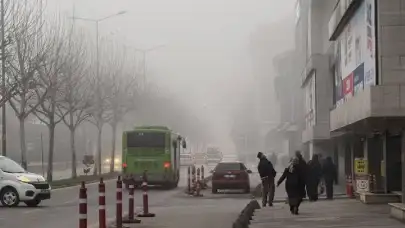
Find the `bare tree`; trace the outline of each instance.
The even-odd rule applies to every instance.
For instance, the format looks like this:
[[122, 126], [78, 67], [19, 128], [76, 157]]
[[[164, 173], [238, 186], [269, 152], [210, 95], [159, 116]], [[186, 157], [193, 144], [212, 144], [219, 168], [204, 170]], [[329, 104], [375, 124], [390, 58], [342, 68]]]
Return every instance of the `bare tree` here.
[[111, 63], [112, 64], [111, 69], [115, 69], [115, 71], [111, 73], [109, 79], [111, 86], [111, 93], [108, 101], [109, 103], [109, 117], [108, 122], [112, 129], [112, 144], [110, 168], [110, 172], [114, 172], [115, 163], [114, 165], [115, 158], [116, 140], [117, 126], [123, 119], [126, 114], [135, 108], [135, 99], [138, 92], [137, 82], [134, 74], [135, 70], [130, 68], [126, 68], [129, 64], [125, 66], [125, 51], [123, 54], [114, 58]]
[[[102, 140], [102, 133], [103, 127], [109, 118], [109, 104], [108, 100], [111, 95], [111, 88], [112, 86], [108, 78], [110, 74], [116, 70], [111, 67], [110, 63], [112, 56], [111, 49], [106, 48], [102, 50], [102, 58], [100, 58], [100, 67], [99, 71], [97, 69], [92, 71], [92, 78], [90, 81], [91, 86], [95, 91], [91, 98], [91, 103], [94, 104], [88, 111], [92, 118], [89, 121], [95, 125], [97, 129], [97, 146], [96, 163], [94, 171], [94, 174], [101, 174]], [[94, 72], [100, 72], [98, 74]]]
[[46, 37], [46, 41], [52, 45], [52, 50], [46, 53], [43, 64], [39, 67], [38, 74], [42, 82], [42, 86], [35, 89], [37, 97], [45, 97], [43, 101], [36, 105], [30, 107], [35, 109], [32, 113], [43, 123], [48, 127], [49, 134], [48, 163], [47, 177], [48, 181], [52, 181], [53, 177], [53, 161], [54, 153], [55, 131], [56, 125], [62, 121], [67, 112], [65, 112], [61, 115], [57, 115], [56, 111], [62, 100], [62, 88], [66, 81], [66, 77], [62, 69], [68, 58], [69, 47], [66, 43], [65, 40], [70, 38], [70, 33], [63, 24], [54, 24], [49, 28], [50, 33]]
[[6, 60], [8, 68], [7, 74], [9, 82], [17, 86], [12, 97], [9, 101], [12, 108], [15, 112], [20, 124], [19, 133], [20, 131], [21, 157], [22, 167], [27, 168], [25, 133], [25, 120], [45, 99], [47, 92], [46, 88], [43, 88], [43, 92], [41, 96], [36, 93], [37, 89], [42, 86], [42, 82], [39, 76], [39, 70], [44, 63], [47, 53], [53, 48], [43, 39], [41, 31], [42, 26], [41, 13], [42, 9], [38, 8], [35, 2], [17, 1], [21, 4], [15, 7], [11, 18], [15, 23], [10, 24], [9, 37], [12, 41], [9, 47], [9, 53]]
[[89, 65], [83, 41], [83, 35], [79, 34], [78, 36], [71, 37], [74, 39], [69, 39], [69, 48], [68, 57], [62, 69], [65, 78], [65, 82], [62, 88], [63, 94], [63, 98], [61, 104], [57, 106], [57, 113], [62, 119], [64, 123], [68, 128], [70, 132], [71, 161], [72, 177], [77, 178], [76, 166], [77, 160], [76, 156], [75, 133], [78, 126], [84, 121], [89, 118], [90, 114], [88, 110], [91, 106], [90, 100], [87, 98], [91, 97], [92, 90], [89, 86], [88, 74], [89, 72]]

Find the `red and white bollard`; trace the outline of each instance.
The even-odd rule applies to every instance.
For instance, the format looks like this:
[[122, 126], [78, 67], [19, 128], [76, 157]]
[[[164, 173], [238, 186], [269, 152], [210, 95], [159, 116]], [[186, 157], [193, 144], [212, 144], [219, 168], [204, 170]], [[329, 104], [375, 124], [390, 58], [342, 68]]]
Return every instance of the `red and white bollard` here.
[[192, 194], [191, 187], [191, 168], [189, 165], [187, 172], [187, 178], [188, 192], [186, 193], [191, 194]]
[[106, 228], [106, 209], [105, 204], [106, 206], [105, 195], [105, 185], [103, 181], [103, 178], [100, 178], [99, 189], [99, 228]]
[[155, 214], [149, 212], [148, 198], [148, 194], [147, 192], [148, 188], [146, 172], [145, 172], [143, 176], [142, 191], [143, 189], [143, 213], [138, 215], [138, 217], [155, 217]]
[[206, 187], [205, 176], [204, 171], [204, 167], [202, 164], [201, 169], [201, 187], [202, 189], [206, 189], [207, 185]]
[[132, 176], [131, 175], [129, 186], [129, 201], [128, 203], [129, 207], [128, 214], [128, 218], [123, 220], [123, 223], [133, 224], [135, 223], [139, 223], [142, 221], [134, 218], [135, 214], [134, 207], [135, 209], [134, 198], [134, 189], [135, 191], [134, 180]]
[[123, 215], [122, 210], [123, 212], [122, 201], [122, 181], [120, 176], [119, 175], [116, 184], [116, 228], [123, 228], [122, 221]]
[[196, 169], [194, 165], [192, 167], [192, 190], [191, 194], [194, 194], [196, 190]]
[[196, 189], [195, 190], [194, 196], [198, 197], [202, 196], [201, 192], [200, 194], [201, 188], [200, 171], [200, 168], [198, 168], [197, 171]]
[[79, 228], [87, 228], [87, 190], [83, 181], [81, 184], [81, 187], [79, 191]]

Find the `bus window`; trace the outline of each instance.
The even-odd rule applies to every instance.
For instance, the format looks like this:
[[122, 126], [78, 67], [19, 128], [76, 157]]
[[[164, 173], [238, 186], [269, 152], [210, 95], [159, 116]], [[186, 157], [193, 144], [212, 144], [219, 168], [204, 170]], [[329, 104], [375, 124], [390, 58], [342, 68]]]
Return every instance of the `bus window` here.
[[166, 145], [166, 135], [165, 133], [155, 132], [129, 132], [131, 133], [127, 133], [127, 147], [130, 148], [164, 148]]

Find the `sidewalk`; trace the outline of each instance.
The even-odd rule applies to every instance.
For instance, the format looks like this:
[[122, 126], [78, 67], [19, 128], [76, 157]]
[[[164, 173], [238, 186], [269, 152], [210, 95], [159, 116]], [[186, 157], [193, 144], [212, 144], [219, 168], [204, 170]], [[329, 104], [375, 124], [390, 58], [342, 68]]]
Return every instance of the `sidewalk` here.
[[405, 225], [389, 217], [389, 209], [388, 205], [365, 205], [355, 200], [345, 199], [330, 201], [324, 200], [312, 203], [304, 202], [300, 208], [300, 215], [290, 215], [288, 204], [278, 203], [273, 207], [269, 208], [270, 207], [263, 208], [256, 211], [250, 228], [264, 228], [273, 227], [296, 228], [306, 227], [317, 228], [331, 227], [338, 228], [364, 228], [368, 227], [391, 228], [403, 228]]

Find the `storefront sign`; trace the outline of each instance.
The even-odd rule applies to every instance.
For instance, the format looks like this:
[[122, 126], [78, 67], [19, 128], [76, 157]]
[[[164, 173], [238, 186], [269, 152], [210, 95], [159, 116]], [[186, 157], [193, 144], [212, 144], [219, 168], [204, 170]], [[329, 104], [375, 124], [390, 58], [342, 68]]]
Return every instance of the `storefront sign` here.
[[367, 175], [368, 173], [368, 161], [366, 159], [360, 158], [356, 158], [354, 163], [355, 173], [357, 175]]

